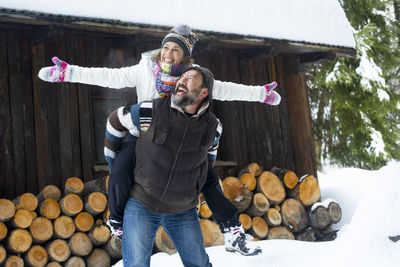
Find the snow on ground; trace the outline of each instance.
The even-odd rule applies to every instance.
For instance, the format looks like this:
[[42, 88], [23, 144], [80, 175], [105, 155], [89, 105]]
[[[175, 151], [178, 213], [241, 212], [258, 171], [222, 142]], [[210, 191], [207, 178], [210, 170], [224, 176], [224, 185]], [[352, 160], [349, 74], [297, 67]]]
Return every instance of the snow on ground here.
[[[334, 227], [339, 230], [337, 240], [326, 242], [309, 242], [285, 240], [276, 240], [260, 241], [256, 243], [263, 249], [262, 255], [247, 257], [226, 252], [223, 246], [206, 248], [214, 267], [236, 267], [256, 266], [279, 267], [312, 267], [316, 266], [331, 267], [374, 267], [378, 266], [387, 267], [400, 267], [400, 241], [394, 243], [387, 237], [400, 235], [400, 163], [391, 163], [379, 170], [371, 171], [353, 168], [331, 169], [319, 174], [319, 180], [321, 191], [322, 201], [329, 198], [337, 200], [342, 209], [342, 220]], [[157, 253], [151, 257], [151, 267], [178, 267], [182, 265], [178, 254], [170, 255], [163, 253]], [[113, 266], [122, 267], [122, 261]]]

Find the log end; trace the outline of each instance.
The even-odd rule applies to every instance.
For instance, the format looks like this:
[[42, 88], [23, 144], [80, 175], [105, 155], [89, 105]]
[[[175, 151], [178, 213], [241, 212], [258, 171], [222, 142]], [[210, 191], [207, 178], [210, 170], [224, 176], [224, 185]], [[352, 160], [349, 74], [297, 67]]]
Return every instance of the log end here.
[[97, 245], [105, 244], [109, 240], [111, 236], [111, 232], [109, 228], [105, 225], [101, 224], [103, 225], [98, 225], [91, 231], [90, 235], [89, 235], [92, 240], [93, 243]]
[[6, 226], [3, 222], [0, 222], [0, 242], [7, 236], [8, 230]]
[[298, 184], [299, 180], [299, 179], [295, 172], [288, 170], [290, 171], [287, 171], [283, 178], [284, 183], [288, 189], [294, 189], [297, 184]]
[[70, 256], [71, 255], [71, 251], [68, 244], [65, 240], [59, 239], [55, 239], [47, 246], [47, 250], [49, 254], [49, 258], [52, 260], [59, 262], [63, 262], [67, 260]]
[[286, 196], [285, 190], [281, 181], [276, 175], [271, 172], [267, 171], [265, 171], [258, 177], [257, 186], [257, 190], [258, 192], [262, 192], [268, 199], [271, 205], [272, 204], [278, 204], [282, 202], [285, 198]]
[[282, 222], [282, 217], [280, 212], [275, 208], [269, 208], [265, 216], [266, 217], [266, 221], [269, 226], [279, 226]]
[[[116, 235], [112, 235], [105, 247], [105, 248], [110, 255], [112, 259], [121, 259], [122, 257], [122, 244], [120, 239], [118, 239]], [[157, 238], [157, 235], [156, 236]]]
[[6, 222], [10, 220], [14, 215], [16, 210], [15, 206], [13, 202], [7, 199], [0, 199], [0, 222]]
[[69, 245], [73, 254], [79, 256], [85, 256], [89, 255], [93, 248], [93, 245], [90, 239], [87, 234], [80, 232], [76, 232], [69, 240]]
[[270, 205], [269, 204], [268, 200], [265, 196], [265, 195], [261, 193], [258, 193], [254, 195], [253, 200], [254, 204], [260, 211], [265, 212], [268, 210]]
[[23, 209], [19, 209], [15, 214], [13, 220], [12, 220], [15, 227], [22, 228], [26, 228], [30, 226], [32, 224], [33, 220], [33, 216], [31, 212], [27, 210]]
[[254, 217], [253, 218], [253, 222], [252, 231], [251, 233], [256, 237], [260, 239], [264, 239], [267, 236], [269, 228], [265, 220], [260, 217], [256, 216]]
[[64, 239], [70, 238], [74, 233], [76, 229], [76, 227], [73, 218], [63, 215], [59, 217], [54, 221], [54, 231], [57, 237]]
[[64, 265], [66, 267], [86, 267], [86, 263], [85, 262], [82, 258], [77, 256], [73, 256], [68, 259]]
[[59, 188], [57, 186], [53, 185], [48, 185], [43, 188], [43, 190], [38, 194], [44, 199], [42, 200], [48, 199], [52, 199], [56, 201], [59, 201], [61, 197], [61, 192]]
[[252, 163], [247, 166], [247, 170], [250, 171], [248, 172], [255, 176], [259, 176], [262, 173], [263, 169], [259, 164], [255, 163]]
[[5, 248], [0, 244], [0, 265], [1, 265], [5, 262], [6, 256], [7, 255], [6, 252]]
[[93, 215], [96, 215], [104, 211], [107, 207], [107, 198], [104, 193], [98, 192], [94, 192], [89, 195], [85, 205], [88, 211], [93, 213]]
[[32, 237], [30, 233], [27, 230], [23, 229], [16, 229], [11, 232], [9, 237], [8, 238], [8, 246], [12, 252], [16, 253], [16, 254], [25, 252], [31, 247], [32, 241]]
[[317, 179], [312, 175], [308, 175], [308, 176], [304, 178], [301, 182], [299, 186], [299, 190], [298, 199], [302, 202], [305, 207], [308, 207], [320, 200], [321, 196], [320, 189]]
[[314, 209], [310, 210], [310, 211], [308, 214], [309, 221], [311, 226], [318, 229], [322, 229], [329, 225], [331, 220], [327, 209], [323, 206], [318, 206]]
[[31, 193], [25, 193], [20, 196], [19, 203], [20, 208], [25, 209], [31, 211], [33, 211], [37, 208], [38, 204], [38, 200], [36, 196]]
[[65, 183], [65, 194], [72, 193], [79, 194], [83, 191], [84, 187], [84, 183], [83, 182], [80, 178], [76, 177], [69, 177]]
[[241, 213], [239, 216], [239, 220], [242, 225], [242, 226], [246, 231], [250, 229], [252, 226], [252, 219], [249, 215], [245, 213]]
[[77, 229], [82, 232], [86, 232], [92, 229], [92, 228], [94, 224], [94, 218], [90, 213], [86, 212], [81, 212], [75, 217], [74, 221]]
[[45, 265], [48, 261], [48, 255], [46, 249], [39, 245], [33, 245], [29, 250], [25, 258], [26, 258], [26, 260], [30, 265], [31, 266], [45, 266]]
[[74, 216], [83, 210], [83, 202], [81, 198], [78, 195], [71, 193], [63, 197], [60, 201], [60, 207], [63, 213], [69, 216]]
[[48, 219], [44, 217], [37, 217], [32, 223], [29, 228], [32, 235], [32, 237], [36, 243], [42, 243], [49, 240], [53, 235], [54, 234], [54, 230], [52, 222]]
[[275, 239], [282, 239], [295, 240], [295, 238], [292, 232], [285, 227], [281, 226], [276, 226], [278, 227], [273, 227], [270, 229], [268, 234], [267, 237], [268, 240]]
[[306, 211], [304, 207], [298, 200], [291, 198], [289, 198], [284, 201], [281, 207], [281, 212], [283, 223], [287, 227], [294, 232], [300, 232], [304, 230], [308, 225], [308, 217]]
[[331, 202], [328, 206], [328, 212], [331, 219], [331, 223], [337, 223], [341, 220], [342, 212], [340, 207], [338, 203], [334, 202]]
[[43, 201], [40, 206], [40, 211], [41, 215], [51, 220], [55, 219], [58, 217], [59, 217], [61, 211], [60, 208], [59, 204], [56, 200], [52, 199], [47, 199]]
[[317, 241], [317, 239], [315, 235], [315, 230], [313, 228], [309, 228], [300, 233], [296, 234], [296, 237], [295, 235], [296, 240], [303, 241], [312, 242]]
[[103, 249], [99, 248], [97, 248], [93, 250], [93, 251], [87, 259], [86, 262], [87, 262], [87, 266], [93, 266], [100, 267], [107, 266], [111, 266], [111, 258], [109, 254]]
[[18, 256], [14, 255], [12, 255], [8, 257], [5, 263], [5, 267], [24, 267], [24, 262], [22, 258]]
[[249, 173], [244, 173], [244, 174], [240, 176], [240, 182], [245, 185], [246, 185], [248, 190], [251, 191], [253, 191], [255, 189], [256, 185], [256, 179], [254, 175]]

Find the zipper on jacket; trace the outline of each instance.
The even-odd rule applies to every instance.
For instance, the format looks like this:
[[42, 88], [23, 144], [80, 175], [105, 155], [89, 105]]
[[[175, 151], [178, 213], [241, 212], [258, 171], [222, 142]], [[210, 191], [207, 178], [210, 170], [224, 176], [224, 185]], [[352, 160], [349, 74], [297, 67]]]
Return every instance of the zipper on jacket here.
[[167, 192], [171, 182], [175, 173], [176, 166], [180, 155], [183, 148], [183, 144], [186, 138], [187, 133], [189, 126], [189, 120], [192, 118], [188, 118], [187, 121], [185, 128], [184, 133], [181, 139], [178, 150], [175, 156], [168, 179], [167, 183], [163, 192], [157, 203], [155, 210], [156, 212], [158, 211], [161, 200], [164, 198]]

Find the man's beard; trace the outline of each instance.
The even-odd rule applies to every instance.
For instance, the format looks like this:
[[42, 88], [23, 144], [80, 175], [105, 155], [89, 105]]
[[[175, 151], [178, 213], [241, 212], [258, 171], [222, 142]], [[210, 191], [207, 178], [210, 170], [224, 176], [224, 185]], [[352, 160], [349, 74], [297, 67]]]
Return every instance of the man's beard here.
[[[199, 93], [200, 95], [201, 88], [199, 88], [194, 91], [193, 90], [190, 94], [189, 92], [182, 97], [177, 96], [177, 88], [175, 88], [173, 92], [171, 97], [171, 101], [177, 106], [183, 108], [189, 105], [191, 105], [197, 102], [199, 98]], [[180, 85], [180, 87], [187, 89], [185, 85]]]

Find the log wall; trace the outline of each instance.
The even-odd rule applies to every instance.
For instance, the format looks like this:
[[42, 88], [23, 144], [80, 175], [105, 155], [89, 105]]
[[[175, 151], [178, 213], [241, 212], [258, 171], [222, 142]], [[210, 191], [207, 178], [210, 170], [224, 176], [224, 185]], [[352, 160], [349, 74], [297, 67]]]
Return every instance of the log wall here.
[[[46, 83], [38, 79], [37, 74], [40, 68], [50, 65], [52, 57], [56, 55], [71, 64], [92, 67], [96, 66], [113, 67], [129, 66], [139, 62], [141, 53], [159, 47], [161, 39], [141, 33], [129, 35], [123, 35], [40, 26], [0, 23], [0, 197], [11, 199], [25, 192], [38, 193], [45, 185], [54, 184], [61, 187], [67, 178], [73, 176], [82, 177], [85, 182], [95, 178], [94, 166], [105, 162], [100, 158], [103, 151], [96, 151], [95, 146], [96, 140], [102, 140], [105, 123], [95, 124], [96, 108], [95, 101], [109, 100], [111, 104], [103, 108], [110, 111], [124, 103], [128, 104], [137, 102], [134, 89], [115, 90], [79, 84], [54, 84]], [[263, 57], [243, 57], [243, 49], [220, 47], [215, 44], [200, 41], [194, 51], [195, 63], [211, 68], [217, 79], [248, 84], [264, 84], [273, 80], [277, 81], [279, 85], [278, 90], [282, 97], [282, 103], [277, 107], [256, 103], [213, 101], [212, 110], [223, 123], [224, 131], [220, 146], [218, 159], [225, 161], [234, 161], [238, 163], [237, 169], [243, 168], [248, 162], [257, 162], [267, 169], [276, 166], [293, 170], [300, 175], [316, 172], [306, 87], [304, 77], [293, 70], [291, 60], [296, 59], [279, 56]]]

